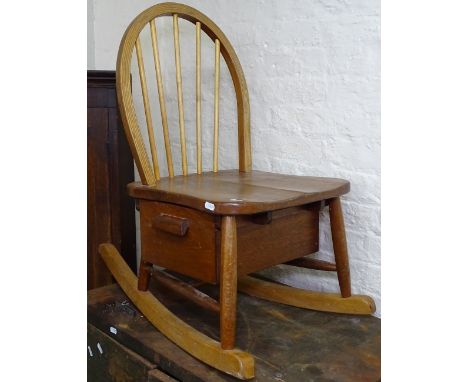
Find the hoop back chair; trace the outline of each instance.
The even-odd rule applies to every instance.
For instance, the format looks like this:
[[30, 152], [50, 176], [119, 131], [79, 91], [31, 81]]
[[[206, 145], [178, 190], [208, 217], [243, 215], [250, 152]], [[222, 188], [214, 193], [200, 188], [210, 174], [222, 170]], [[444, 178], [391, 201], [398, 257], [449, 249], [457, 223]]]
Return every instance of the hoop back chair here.
[[[141, 311], [162, 333], [193, 356], [218, 369], [242, 379], [254, 378], [254, 358], [250, 354], [235, 348], [236, 314], [236, 295], [238, 291], [269, 300], [304, 308], [340, 313], [371, 314], [376, 309], [370, 296], [352, 295], [344, 221], [339, 197], [349, 191], [349, 182], [343, 179], [292, 176], [252, 171], [249, 98], [247, 86], [239, 60], [227, 37], [208, 17], [193, 8], [178, 3], [160, 3], [144, 11], [133, 20], [122, 38], [117, 61], [117, 95], [124, 127], [141, 180], [128, 185], [129, 194], [138, 201], [141, 223], [141, 258], [139, 278], [133, 274], [111, 243], [100, 245], [100, 254], [124, 291]], [[160, 17], [172, 17], [176, 75], [179, 135], [182, 175], [175, 175], [173, 157], [160, 59], [156, 20]], [[179, 34], [179, 19], [184, 19], [194, 24], [196, 68], [195, 88], [196, 154], [196, 173], [188, 174], [185, 124]], [[220, 68], [221, 56], [228, 67], [236, 96], [238, 140], [238, 170], [219, 170], [218, 160], [219, 130]], [[219, 341], [210, 338], [186, 324], [170, 312], [147, 290], [151, 276], [157, 282], [164, 285], [204, 307], [220, 314]], [[341, 294], [316, 292], [294, 288], [259, 279], [248, 275], [278, 264], [337, 272]], [[203, 31], [213, 42], [214, 64], [213, 73], [214, 77], [213, 158], [212, 171], [204, 171], [202, 166], [201, 37]], [[168, 177], [160, 177], [160, 155], [154, 133], [153, 119], [145, 67], [152, 59], [155, 70]], [[324, 206], [329, 207], [335, 263], [304, 257], [318, 251], [319, 213]], [[132, 55], [136, 55], [146, 126], [139, 125], [131, 84]], [[180, 274], [202, 283], [220, 284], [219, 302], [173, 275]], [[140, 36], [143, 29], [149, 26], [152, 51], [144, 57]], [[142, 133], [146, 127], [149, 144], [149, 156]], [[170, 274], [153, 269], [153, 264], [174, 272]]]

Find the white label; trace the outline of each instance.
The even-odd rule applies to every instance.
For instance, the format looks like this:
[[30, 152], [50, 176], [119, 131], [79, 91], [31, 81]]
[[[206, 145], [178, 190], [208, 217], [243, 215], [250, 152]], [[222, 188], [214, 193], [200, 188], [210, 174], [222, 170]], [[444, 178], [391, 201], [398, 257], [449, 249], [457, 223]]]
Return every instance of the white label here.
[[117, 329], [113, 327], [109, 327], [111, 328], [109, 329], [111, 333], [116, 334], [117, 334]]
[[99, 342], [97, 343], [97, 347], [100, 353], [103, 354], [103, 351], [101, 346]]
[[205, 204], [204, 207], [209, 210], [214, 211], [215, 209], [215, 205], [213, 203], [206, 201], [205, 200]]
[[91, 357], [93, 357], [93, 353], [90, 346], [88, 346], [88, 350]]

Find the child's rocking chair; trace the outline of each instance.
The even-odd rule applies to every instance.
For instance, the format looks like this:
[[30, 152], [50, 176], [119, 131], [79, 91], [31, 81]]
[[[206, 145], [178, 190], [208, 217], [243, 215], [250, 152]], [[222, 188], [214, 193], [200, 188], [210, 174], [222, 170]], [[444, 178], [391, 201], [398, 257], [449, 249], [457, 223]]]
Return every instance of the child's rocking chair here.
[[[129, 184], [129, 194], [138, 201], [141, 215], [141, 261], [139, 278], [135, 276], [111, 244], [101, 244], [100, 251], [105, 262], [124, 291], [145, 316], [166, 336], [190, 354], [211, 366], [242, 379], [254, 378], [254, 358], [250, 354], [235, 348], [237, 290], [265, 299], [304, 308], [340, 313], [371, 314], [376, 309], [370, 297], [351, 294], [346, 238], [340, 196], [349, 191], [349, 182], [341, 179], [281, 175], [252, 170], [250, 136], [249, 96], [240, 63], [229, 41], [220, 29], [204, 15], [191, 7], [174, 3], [162, 3], [145, 10], [130, 24], [121, 42], [117, 63], [117, 91], [120, 110], [128, 140], [142, 181]], [[182, 174], [175, 177], [169, 136], [155, 19], [163, 16], [173, 17], [173, 25], [179, 117]], [[189, 175], [187, 168], [178, 25], [179, 17], [195, 24], [196, 48], [196, 141], [197, 173]], [[219, 80], [221, 54], [230, 72], [237, 100], [239, 170], [218, 171]], [[220, 314], [220, 341], [209, 338], [177, 318], [147, 290], [151, 273], [157, 283], [162, 283], [199, 304]], [[204, 172], [202, 168], [201, 135], [201, 30], [215, 42], [214, 132], [213, 163], [212, 171]], [[279, 264], [288, 264], [293, 266], [337, 272], [341, 294], [321, 293], [294, 288], [253, 277], [249, 274]], [[142, 49], [139, 34], [149, 23], [168, 171], [168, 177], [160, 178]], [[304, 257], [318, 251], [319, 229], [319, 210], [328, 204], [336, 264]], [[130, 63], [135, 49], [138, 64], [151, 156], [149, 160], [136, 115], [131, 87]], [[220, 298], [218, 302], [175, 277], [152, 269], [153, 264], [206, 283], [220, 284]]]

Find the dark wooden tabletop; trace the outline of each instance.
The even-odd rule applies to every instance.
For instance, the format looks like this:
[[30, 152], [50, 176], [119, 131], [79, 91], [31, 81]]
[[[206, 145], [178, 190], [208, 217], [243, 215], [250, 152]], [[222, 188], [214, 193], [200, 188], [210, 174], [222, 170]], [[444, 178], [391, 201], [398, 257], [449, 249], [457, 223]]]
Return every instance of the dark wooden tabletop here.
[[[323, 382], [339, 381], [346, 382], [377, 382], [380, 378], [380, 319], [369, 316], [356, 316], [317, 312], [274, 303], [238, 294], [238, 312], [237, 347], [254, 354], [256, 365], [256, 376], [252, 381], [304, 382], [308, 381]], [[117, 284], [88, 291], [88, 322], [149, 361], [158, 365], [160, 369], [179, 380], [188, 382], [199, 381], [208, 382], [239, 380], [217, 371], [193, 358], [168, 340], [151, 325], [129, 301]], [[216, 339], [219, 335], [217, 314], [198, 307], [163, 290], [156, 290], [152, 280], [150, 288], [175, 314], [202, 332]], [[217, 298], [216, 287], [207, 285], [199, 289]]]

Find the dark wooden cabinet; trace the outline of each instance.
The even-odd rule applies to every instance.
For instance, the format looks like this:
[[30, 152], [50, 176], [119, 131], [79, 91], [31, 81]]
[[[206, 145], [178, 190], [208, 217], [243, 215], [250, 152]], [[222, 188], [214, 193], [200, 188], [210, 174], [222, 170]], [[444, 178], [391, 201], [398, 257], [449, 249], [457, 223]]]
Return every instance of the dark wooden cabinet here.
[[134, 180], [134, 168], [132, 156], [121, 124], [117, 104], [115, 85], [115, 71], [88, 71], [87, 77], [87, 199], [88, 247], [87, 251], [88, 269], [88, 290], [112, 283], [112, 277], [98, 254], [98, 247], [100, 243], [113, 243], [120, 251], [131, 268], [136, 271], [135, 217], [133, 200], [127, 194], [126, 185]]

